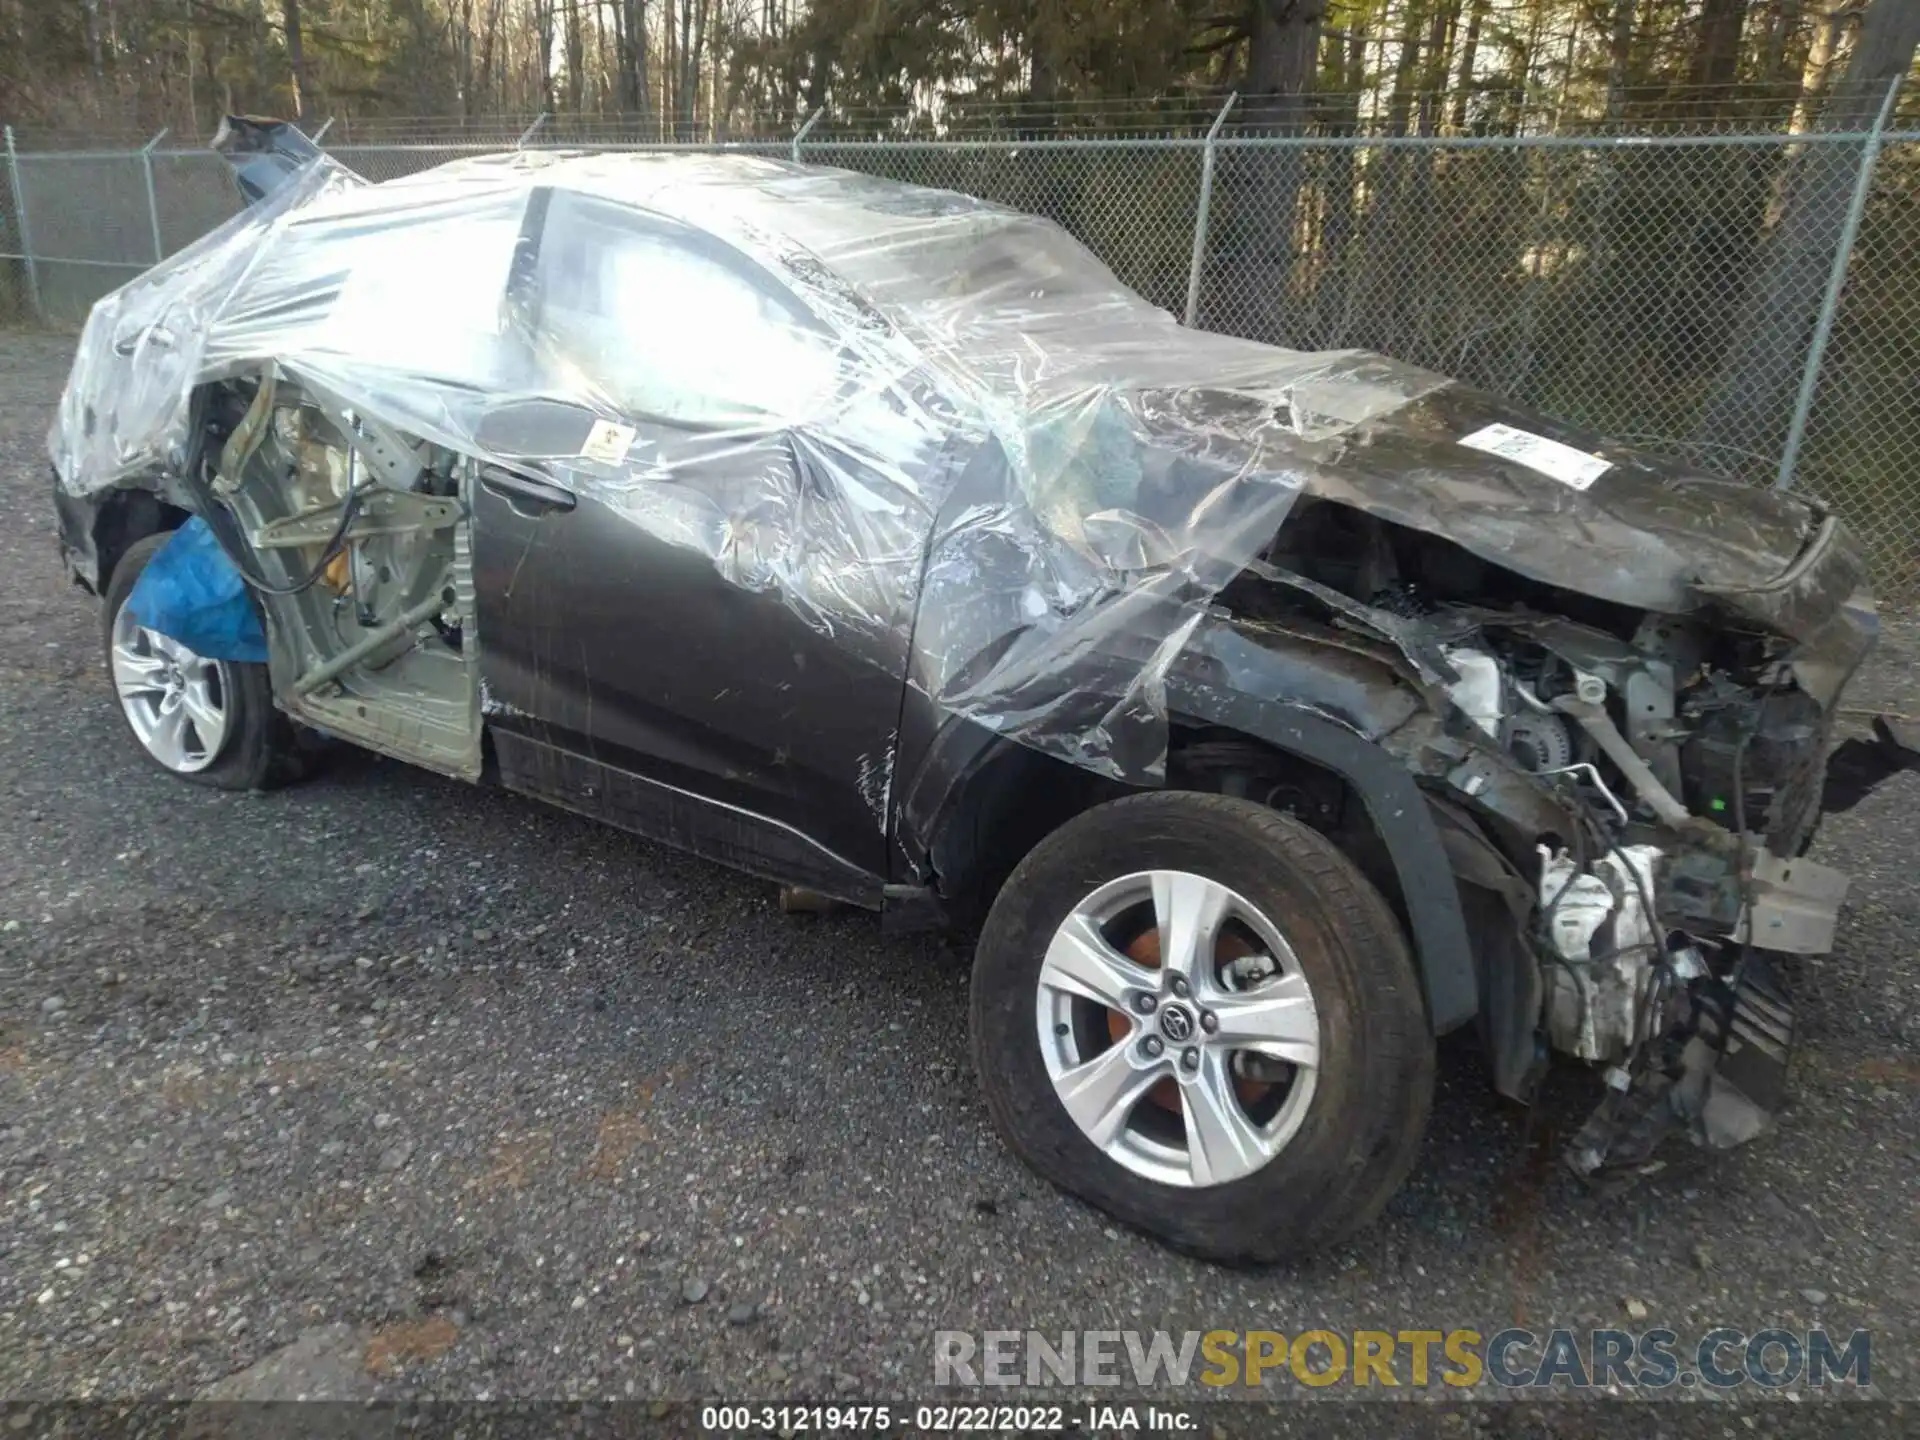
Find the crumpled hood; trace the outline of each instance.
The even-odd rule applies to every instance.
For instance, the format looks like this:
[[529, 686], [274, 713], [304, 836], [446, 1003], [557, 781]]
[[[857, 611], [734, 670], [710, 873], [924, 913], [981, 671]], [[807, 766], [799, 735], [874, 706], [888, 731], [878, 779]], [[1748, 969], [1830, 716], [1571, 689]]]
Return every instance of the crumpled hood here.
[[[1489, 563], [1542, 583], [1634, 608], [1681, 615], [1711, 605], [1803, 641], [1824, 630], [1850, 598], [1865, 602], [1865, 562], [1839, 522], [1815, 502], [1762, 487], [1707, 477], [1538, 416], [1468, 387], [1447, 383], [1423, 392], [1345, 424], [1309, 426], [1299, 414], [1257, 424], [1265, 399], [1237, 388], [1166, 391], [1133, 407], [1146, 421], [1148, 446], [1204, 458], [1215, 467], [1297, 485], [1302, 496], [1339, 504], [1451, 542]], [[1562, 457], [1586, 466], [1585, 473], [1554, 473], [1465, 442], [1497, 427], [1569, 447]], [[1368, 357], [1351, 355], [1345, 362], [1362, 370]]]
[[[1625, 605], [1671, 613], [1695, 610], [1710, 596], [1730, 598], [1775, 587], [1799, 564], [1830, 522], [1818, 506], [1767, 488], [1705, 477], [1547, 420], [1457, 385], [1357, 427], [1333, 445], [1309, 472], [1308, 493], [1450, 540], [1485, 560], [1536, 580]], [[1495, 423], [1547, 438], [1612, 463], [1584, 489], [1525, 464], [1461, 443]]]

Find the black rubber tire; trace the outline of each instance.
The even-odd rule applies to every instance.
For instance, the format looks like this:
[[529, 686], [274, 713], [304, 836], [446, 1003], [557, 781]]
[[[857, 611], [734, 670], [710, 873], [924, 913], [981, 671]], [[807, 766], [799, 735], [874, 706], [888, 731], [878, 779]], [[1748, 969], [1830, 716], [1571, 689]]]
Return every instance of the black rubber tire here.
[[[1196, 792], [1162, 792], [1103, 803], [1064, 825], [1027, 855], [1002, 888], [980, 936], [972, 975], [971, 1022], [973, 1059], [994, 1122], [1011, 1149], [1047, 1180], [1182, 1251], [1222, 1263], [1266, 1263], [1314, 1252], [1372, 1222], [1416, 1160], [1432, 1100], [1435, 1048], [1407, 942], [1388, 904], [1338, 848], [1291, 817], [1247, 800]], [[1322, 1066], [1306, 1116], [1292, 1140], [1260, 1172], [1225, 1185], [1196, 1190], [1149, 1181], [1113, 1161], [1085, 1137], [1057, 1099], [1034, 1031], [1037, 979], [1049, 942], [1071, 909], [1100, 885], [1131, 872], [1159, 868], [1195, 872], [1233, 888], [1279, 925], [1312, 987], [1322, 1029]]]
[[[146, 762], [174, 778], [219, 789], [242, 791], [273, 788], [306, 777], [318, 759], [319, 741], [306, 739], [274, 704], [266, 665], [231, 661], [226, 666], [233, 683], [226, 703], [233, 722], [214, 762], [197, 772], [181, 773], [162, 765], [143, 745], [128, 723], [125, 730], [128, 743]], [[170, 531], [144, 537], [128, 548], [115, 567], [104, 595], [102, 610], [102, 644], [109, 668], [108, 683], [112, 693], [110, 652], [114, 622], [145, 566], [170, 537]], [[113, 691], [114, 706], [119, 709], [119, 695]]]

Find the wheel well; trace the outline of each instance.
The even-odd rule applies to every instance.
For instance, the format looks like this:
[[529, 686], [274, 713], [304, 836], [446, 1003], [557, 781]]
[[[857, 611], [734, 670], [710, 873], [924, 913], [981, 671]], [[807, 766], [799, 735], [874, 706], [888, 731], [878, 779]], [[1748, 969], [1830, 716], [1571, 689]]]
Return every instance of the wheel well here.
[[1012, 741], [997, 741], [971, 772], [946, 810], [930, 843], [928, 859], [956, 918], [969, 925], [978, 924], [1014, 867], [1047, 835], [1092, 806], [1138, 791], [1133, 787]]
[[1278, 748], [1237, 731], [1220, 729], [1175, 730], [1169, 746], [1169, 783], [1170, 787], [1239, 796], [1287, 814], [1332, 841], [1379, 891], [1404, 927], [1408, 919], [1396, 868], [1365, 804], [1342, 775], [1305, 757]]
[[151, 492], [143, 490], [117, 490], [109, 493], [100, 505], [92, 526], [96, 562], [97, 592], [104, 595], [111, 584], [113, 574], [124, 555], [134, 544], [150, 535], [179, 528], [189, 516], [189, 512], [167, 503]]
[[[955, 914], [970, 921], [982, 917], [1010, 873], [1044, 837], [1092, 806], [1152, 787], [1130, 785], [1009, 741], [999, 747], [970, 775], [934, 839], [929, 858]], [[1166, 788], [1236, 795], [1285, 812], [1332, 840], [1379, 890], [1404, 925], [1407, 919], [1397, 873], [1365, 806], [1340, 774], [1234, 730], [1175, 727], [1170, 734]]]

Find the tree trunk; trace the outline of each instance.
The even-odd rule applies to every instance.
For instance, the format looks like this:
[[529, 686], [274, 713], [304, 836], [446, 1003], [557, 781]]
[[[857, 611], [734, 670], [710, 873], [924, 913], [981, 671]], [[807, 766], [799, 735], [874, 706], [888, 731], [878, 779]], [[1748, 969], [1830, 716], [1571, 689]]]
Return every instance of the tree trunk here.
[[1315, 75], [1320, 27], [1326, 11], [1326, 0], [1254, 0], [1247, 27], [1250, 39], [1247, 87], [1249, 112], [1259, 123], [1286, 129], [1298, 128], [1306, 118]]
[[598, 79], [594, 91], [594, 110], [596, 115], [603, 117], [608, 114], [609, 102], [613, 98], [618, 72], [617, 58], [610, 48], [611, 37], [606, 12], [606, 0], [594, 0], [594, 43]]
[[1408, 0], [1398, 40], [1398, 50], [1388, 108], [1388, 133], [1396, 137], [1408, 134], [1421, 53], [1421, 32], [1423, 17], [1423, 0]]
[[645, 116], [647, 111], [645, 0], [615, 0], [614, 6], [616, 51], [619, 77], [619, 103], [622, 110], [633, 117]]
[[1810, 128], [1812, 120], [1827, 92], [1843, 18], [1851, 9], [1851, 0], [1823, 0], [1816, 18], [1814, 34], [1802, 74], [1801, 89], [1789, 127], [1791, 133], [1800, 134]]
[[1606, 114], [1608, 120], [1617, 123], [1626, 113], [1633, 43], [1636, 0], [1614, 0], [1609, 38]]
[[1695, 85], [1706, 87], [1727, 87], [1737, 80], [1740, 41], [1748, 6], [1748, 0], [1705, 0], [1698, 28], [1696, 46], [1690, 77]]
[[304, 118], [305, 72], [304, 51], [299, 0], [282, 0], [282, 18], [289, 65], [292, 114], [295, 119]]
[[463, 131], [471, 115], [473, 78], [472, 0], [460, 0], [452, 17], [455, 32], [453, 38], [456, 55], [457, 116]]
[[809, 115], [826, 105], [829, 92], [829, 81], [835, 54], [834, 49], [823, 33], [812, 49], [807, 88], [807, 105]]
[[[1462, 44], [1462, 56], [1450, 118], [1451, 129], [1456, 133], [1463, 133], [1467, 130], [1469, 104], [1474, 86], [1480, 36], [1487, 15], [1488, 0], [1472, 0], [1466, 32]], [[1631, 5], [1632, 0], [1621, 0], [1622, 4]]]
[[636, 111], [642, 114], [650, 113], [650, 87], [647, 18], [647, 0], [625, 0], [633, 20], [632, 42], [634, 55], [634, 76]]
[[689, 77], [687, 116], [689, 132], [694, 132], [703, 117], [710, 121], [712, 99], [710, 87], [705, 112], [701, 107], [701, 89], [707, 45], [710, 10], [709, 0], [697, 0], [691, 48], [687, 61], [687, 70]]
[[267, 57], [267, 41], [268, 27], [263, 0], [256, 0], [250, 31], [256, 102], [263, 109], [271, 108], [270, 96], [273, 89]]
[[200, 134], [195, 67], [195, 34], [189, 26], [185, 38], [185, 72], [187, 113], [190, 133]]
[[577, 118], [582, 112], [585, 53], [581, 9], [586, 0], [563, 0], [567, 7], [564, 35], [567, 73], [566, 94], [568, 112]]
[[486, 22], [483, 32], [478, 82], [480, 102], [475, 108], [483, 108], [486, 99], [500, 93], [494, 83], [494, 69], [502, 10], [501, 0], [487, 0]]
[[693, 140], [697, 105], [699, 49], [699, 28], [696, 22], [696, 7], [704, 8], [703, 0], [680, 0], [680, 30], [676, 58], [679, 66], [675, 84], [677, 131], [680, 138]]
[[[1302, 343], [1322, 348], [1340, 345], [1360, 267], [1353, 246], [1356, 212], [1357, 152], [1348, 146], [1329, 151], [1324, 160], [1324, 206], [1319, 269], [1313, 291], [1316, 314], [1311, 333]], [[1336, 134], [1355, 135], [1359, 132], [1359, 111], [1366, 78], [1366, 17], [1364, 13], [1351, 17], [1346, 42], [1338, 115], [1333, 128]]]
[[[659, 98], [663, 138], [676, 138], [673, 132], [674, 120], [677, 110], [677, 96], [678, 78], [676, 64], [677, 45], [675, 23], [675, 0], [662, 0], [662, 17], [663, 31], [660, 58], [661, 94]], [[691, 0], [680, 0], [683, 6]]]
[[1780, 85], [1787, 77], [1786, 52], [1792, 37], [1802, 22], [1804, 11], [1804, 0], [1777, 0], [1762, 52], [1760, 72], [1762, 81], [1769, 86]]
[[[1816, 145], [1801, 149], [1781, 217], [1764, 243], [1758, 268], [1748, 290], [1744, 320], [1727, 349], [1719, 382], [1696, 430], [1701, 441], [1741, 453], [1775, 454], [1783, 440], [1804, 357], [1834, 260], [1834, 242], [1857, 180], [1858, 152], [1850, 146]], [[1920, 5], [1911, 0], [1873, 0], [1866, 11], [1845, 76], [1821, 112], [1817, 127], [1830, 131], [1863, 131], [1873, 123], [1890, 84], [1910, 68], [1920, 41]]]
[[[1298, 199], [1304, 180], [1301, 154], [1287, 150], [1225, 151], [1216, 163], [1221, 182], [1215, 203], [1221, 207], [1222, 266], [1234, 276], [1238, 314], [1233, 329], [1257, 339], [1282, 340], [1281, 309], [1293, 263]], [[1304, 131], [1308, 122], [1326, 0], [1253, 0], [1246, 27], [1250, 38], [1245, 117], [1251, 123], [1288, 134]]]
[[537, 69], [535, 77], [539, 108], [543, 113], [551, 113], [555, 107], [552, 84], [552, 61], [555, 36], [554, 19], [554, 0], [532, 0], [532, 16], [535, 28]]
[[1447, 76], [1451, 67], [1452, 53], [1461, 7], [1461, 0], [1438, 0], [1430, 16], [1426, 46], [1426, 60], [1421, 73], [1417, 111], [1419, 135], [1430, 136], [1436, 132], [1438, 119], [1442, 111]]

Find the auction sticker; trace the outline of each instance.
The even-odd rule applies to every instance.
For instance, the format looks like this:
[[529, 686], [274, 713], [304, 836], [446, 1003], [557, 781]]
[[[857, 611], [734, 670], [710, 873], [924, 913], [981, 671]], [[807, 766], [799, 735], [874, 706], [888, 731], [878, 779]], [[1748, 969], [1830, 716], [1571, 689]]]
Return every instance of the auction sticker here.
[[582, 456], [611, 466], [623, 463], [638, 433], [634, 427], [602, 419], [595, 421], [580, 451]]
[[1611, 461], [1542, 436], [1496, 422], [1463, 437], [1458, 443], [1519, 463], [1577, 490], [1584, 491], [1601, 475], [1611, 468]]

